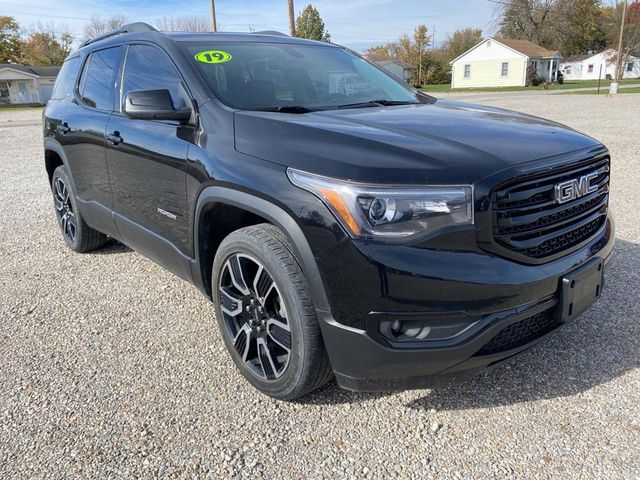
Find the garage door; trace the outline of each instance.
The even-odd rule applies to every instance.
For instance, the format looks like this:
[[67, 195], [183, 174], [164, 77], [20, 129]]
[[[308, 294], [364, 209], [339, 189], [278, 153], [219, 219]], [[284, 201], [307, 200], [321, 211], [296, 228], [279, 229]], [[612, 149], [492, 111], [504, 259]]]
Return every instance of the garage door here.
[[40, 85], [39, 88], [41, 103], [46, 104], [50, 98], [51, 97], [54, 85], [52, 84], [48, 84], [50, 85]]

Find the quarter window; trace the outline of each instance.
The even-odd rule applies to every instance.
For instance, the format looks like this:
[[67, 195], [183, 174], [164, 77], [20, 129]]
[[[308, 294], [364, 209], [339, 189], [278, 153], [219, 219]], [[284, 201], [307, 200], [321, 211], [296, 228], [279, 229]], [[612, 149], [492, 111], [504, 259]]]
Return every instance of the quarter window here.
[[56, 82], [51, 97], [53, 99], [63, 99], [70, 95], [72, 97], [80, 65], [80, 57], [75, 57], [65, 61], [57, 77]]
[[464, 77], [466, 78], [470, 78], [471, 74], [471, 65], [467, 64], [468, 65], [464, 65]]
[[115, 72], [118, 66], [120, 55], [120, 46], [106, 49], [93, 52], [85, 65], [80, 83], [80, 87], [79, 92], [83, 103], [88, 106], [111, 111], [113, 108], [113, 104], [115, 88]]
[[155, 47], [147, 45], [131, 45], [127, 53], [125, 65], [122, 98], [123, 103], [127, 94], [132, 91], [165, 89], [170, 91], [175, 108], [184, 107], [185, 103], [181, 95], [180, 79], [172, 63], [162, 51]]
[[509, 72], [509, 63], [507, 62], [503, 62], [501, 68], [501, 76], [505, 77], [508, 76]]

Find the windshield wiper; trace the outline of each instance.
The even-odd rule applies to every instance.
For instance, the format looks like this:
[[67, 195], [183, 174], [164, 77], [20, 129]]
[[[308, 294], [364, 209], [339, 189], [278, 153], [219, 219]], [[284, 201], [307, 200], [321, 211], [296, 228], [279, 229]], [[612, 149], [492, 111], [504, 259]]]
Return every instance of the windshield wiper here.
[[378, 100], [374, 100], [336, 106], [335, 108], [339, 109], [356, 108], [362, 108], [382, 106], [407, 105], [416, 104], [421, 102], [407, 101], [398, 101], [382, 99]]
[[318, 110], [302, 106], [292, 105], [282, 105], [284, 106], [273, 107], [257, 108], [252, 110], [259, 111], [274, 112], [285, 113], [302, 114], [316, 111]]

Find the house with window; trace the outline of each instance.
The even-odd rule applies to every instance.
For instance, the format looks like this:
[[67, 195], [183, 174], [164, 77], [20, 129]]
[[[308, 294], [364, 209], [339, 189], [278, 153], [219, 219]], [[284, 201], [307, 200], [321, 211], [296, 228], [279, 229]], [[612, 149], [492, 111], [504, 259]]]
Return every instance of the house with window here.
[[382, 55], [370, 54], [366, 58], [389, 72], [399, 78], [408, 83], [410, 82], [413, 74], [417, 69], [417, 67], [400, 60], [390, 58]]
[[56, 78], [60, 70], [59, 66], [26, 66], [15, 64], [0, 64], [0, 104], [46, 104], [51, 95]]
[[538, 77], [549, 82], [555, 81], [560, 66], [560, 57], [558, 52], [549, 50], [527, 40], [515, 39], [506, 39], [490, 37], [482, 41], [452, 61], [452, 89], [470, 88], [520, 86], [526, 86], [528, 81], [528, 71], [534, 71]]
[[[615, 75], [615, 50], [608, 49], [601, 52], [582, 55], [576, 55], [563, 59], [560, 65], [560, 70], [563, 74], [565, 80], [583, 80], [612, 79]], [[627, 79], [640, 78], [640, 52], [635, 52], [626, 59], [623, 68], [623, 78]]]

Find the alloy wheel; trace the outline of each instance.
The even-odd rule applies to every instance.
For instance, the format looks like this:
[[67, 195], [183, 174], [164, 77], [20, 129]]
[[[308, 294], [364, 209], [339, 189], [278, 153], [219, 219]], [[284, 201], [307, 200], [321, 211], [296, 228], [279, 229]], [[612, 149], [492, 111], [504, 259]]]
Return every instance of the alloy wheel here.
[[224, 317], [227, 333], [232, 340], [235, 352], [252, 373], [263, 380], [275, 380], [281, 377], [287, 369], [291, 353], [291, 332], [284, 301], [274, 279], [262, 264], [256, 258], [244, 253], [239, 253], [231, 256], [226, 260], [219, 278], [220, 306]]
[[71, 243], [75, 241], [77, 229], [77, 221], [70, 199], [70, 193], [62, 178], [59, 177], [55, 179], [54, 186], [54, 201], [57, 214], [64, 237]]

